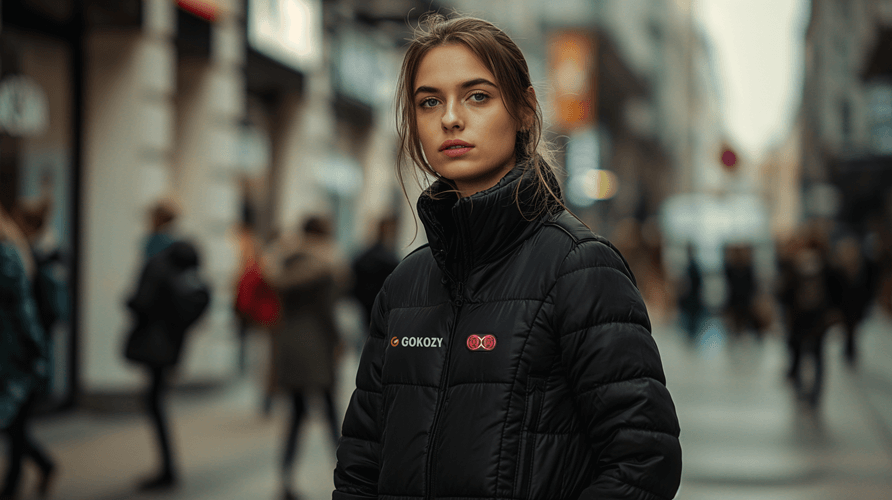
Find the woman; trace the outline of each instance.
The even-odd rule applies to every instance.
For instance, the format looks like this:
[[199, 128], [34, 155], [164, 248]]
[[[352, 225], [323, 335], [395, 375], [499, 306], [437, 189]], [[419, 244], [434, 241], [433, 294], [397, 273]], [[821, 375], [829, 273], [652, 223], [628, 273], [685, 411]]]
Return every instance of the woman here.
[[493, 25], [479, 19], [429, 17], [407, 50], [399, 82], [399, 127], [402, 151], [420, 171], [437, 178], [416, 204], [430, 243], [404, 258], [379, 294], [339, 444], [333, 499], [394, 498], [627, 498], [646, 499], [673, 498], [679, 484], [681, 461], [677, 420], [643, 302], [626, 263], [611, 244], [597, 236], [564, 209], [552, 170], [538, 152], [543, 124], [523, 55], [509, 37]]
[[26, 240], [5, 209], [0, 206], [0, 427], [9, 437], [9, 458], [3, 488], [0, 492], [0, 500], [17, 498], [24, 458], [31, 458], [41, 470], [41, 476], [38, 493], [42, 499], [47, 496], [56, 468], [52, 461], [31, 436], [29, 428], [31, 412], [48, 380], [47, 354], [48, 350], [44, 333], [39, 321], [31, 286], [33, 280], [34, 266]]
[[338, 417], [334, 408], [335, 364], [340, 342], [335, 317], [335, 302], [345, 278], [344, 266], [337, 260], [331, 224], [327, 218], [311, 216], [304, 224], [301, 244], [283, 250], [286, 254], [274, 281], [280, 295], [282, 314], [273, 330], [275, 347], [273, 355], [277, 386], [287, 391], [293, 403], [292, 417], [286, 435], [282, 466], [282, 487], [284, 500], [297, 498], [293, 485], [294, 467], [299, 429], [306, 412], [306, 397], [315, 393], [322, 397], [327, 417], [332, 446], [336, 448], [339, 436]]

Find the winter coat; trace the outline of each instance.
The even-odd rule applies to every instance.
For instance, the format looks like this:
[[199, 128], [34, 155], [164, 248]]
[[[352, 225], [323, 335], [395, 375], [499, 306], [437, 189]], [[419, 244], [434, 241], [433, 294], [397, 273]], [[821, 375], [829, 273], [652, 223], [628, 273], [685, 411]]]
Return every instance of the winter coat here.
[[273, 331], [274, 345], [273, 357], [277, 383], [282, 389], [303, 391], [308, 390], [331, 390], [334, 384], [335, 352], [339, 339], [335, 314], [335, 305], [342, 273], [337, 264], [331, 257], [332, 249], [329, 244], [319, 241], [309, 241], [284, 258], [280, 271], [273, 281], [281, 300], [281, 316]]
[[[161, 355], [162, 358], [171, 358], [160, 365], [174, 365], [178, 363], [182, 353], [185, 337], [191, 323], [183, 324], [177, 312], [182, 306], [173, 288], [177, 277], [186, 272], [197, 272], [199, 265], [199, 256], [195, 246], [185, 241], [175, 241], [151, 257], [147, 259], [140, 274], [135, 291], [125, 304], [133, 314], [133, 325], [129, 334], [131, 339], [145, 329], [156, 328], [163, 332], [165, 339], [163, 353], [172, 348], [172, 356]], [[135, 361], [144, 361], [160, 355], [155, 346], [139, 342], [132, 358]], [[128, 351], [134, 348], [128, 345]]]
[[19, 253], [13, 245], [0, 239], [0, 429], [7, 427], [15, 417], [30, 394], [46, 382], [48, 370], [47, 362], [48, 346], [45, 340], [45, 335], [39, 321], [30, 283]]
[[[422, 194], [417, 208], [430, 242], [404, 259], [385, 284], [374, 307], [371, 331], [362, 354], [355, 389], [345, 418], [335, 474], [334, 500], [447, 498], [454, 499], [672, 499], [679, 485], [681, 466], [679, 427], [646, 310], [627, 264], [615, 248], [554, 203], [539, 214], [533, 171], [517, 166], [494, 187], [458, 201], [446, 194], [439, 201]], [[435, 195], [445, 188], [439, 181], [430, 188]]]

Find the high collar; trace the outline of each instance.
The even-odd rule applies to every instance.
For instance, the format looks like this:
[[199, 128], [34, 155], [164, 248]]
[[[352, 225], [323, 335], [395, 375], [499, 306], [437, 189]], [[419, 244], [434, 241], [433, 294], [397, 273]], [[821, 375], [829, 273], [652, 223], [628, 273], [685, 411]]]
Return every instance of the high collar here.
[[[549, 196], [544, 203], [540, 202], [542, 195], [537, 188], [537, 175], [533, 167], [519, 163], [493, 187], [465, 198], [457, 198], [447, 183], [438, 180], [418, 199], [417, 208], [436, 263], [452, 281], [462, 281], [466, 273], [477, 267], [497, 260], [513, 250], [539, 228], [546, 217], [555, 212], [559, 205]], [[560, 191], [554, 176], [546, 169], [549, 186], [560, 197]]]

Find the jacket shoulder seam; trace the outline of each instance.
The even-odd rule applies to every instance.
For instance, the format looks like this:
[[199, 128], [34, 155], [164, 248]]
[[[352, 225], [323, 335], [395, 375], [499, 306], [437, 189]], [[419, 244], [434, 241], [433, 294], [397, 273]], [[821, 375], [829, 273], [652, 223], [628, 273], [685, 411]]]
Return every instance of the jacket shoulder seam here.
[[423, 249], [430, 247], [430, 243], [426, 243], [418, 247], [405, 256], [402, 260], [404, 261], [410, 257], [411, 256]]
[[590, 329], [594, 328], [598, 328], [603, 326], [616, 325], [625, 325], [640, 326], [646, 330], [647, 330], [646, 326], [640, 323], [632, 321], [605, 321], [585, 326], [581, 328], [565, 333], [558, 335], [562, 338], [569, 336], [578, 334]]
[[662, 384], [659, 380], [652, 376], [646, 375], [634, 377], [606, 382], [601, 383], [587, 389], [578, 392], [577, 396], [581, 396], [598, 390], [608, 386], [639, 380], [652, 380], [661, 384]]
[[566, 272], [557, 276], [557, 281], [564, 277], [571, 274], [582, 271], [590, 269], [595, 269], [604, 268], [611, 269], [619, 273], [628, 278], [625, 273], [624, 273], [619, 269], [617, 267], [605, 264], [599, 264], [595, 265], [587, 266], [569, 271]]

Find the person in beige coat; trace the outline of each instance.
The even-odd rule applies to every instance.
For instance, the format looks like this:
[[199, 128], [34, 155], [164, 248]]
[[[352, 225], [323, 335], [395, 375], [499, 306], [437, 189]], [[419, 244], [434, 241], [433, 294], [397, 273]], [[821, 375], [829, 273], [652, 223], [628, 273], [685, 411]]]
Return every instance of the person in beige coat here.
[[339, 259], [332, 233], [332, 224], [327, 218], [314, 216], [307, 219], [303, 226], [303, 235], [299, 242], [283, 244], [273, 282], [281, 301], [281, 315], [278, 323], [273, 329], [273, 365], [278, 388], [290, 395], [293, 403], [293, 412], [286, 436], [282, 466], [283, 498], [288, 499], [296, 498], [291, 485], [299, 428], [306, 412], [306, 397], [311, 394], [321, 394], [327, 416], [332, 443], [336, 448], [339, 435], [338, 418], [334, 408], [334, 395], [336, 364], [341, 345], [335, 317], [335, 302], [345, 288], [345, 267]]

